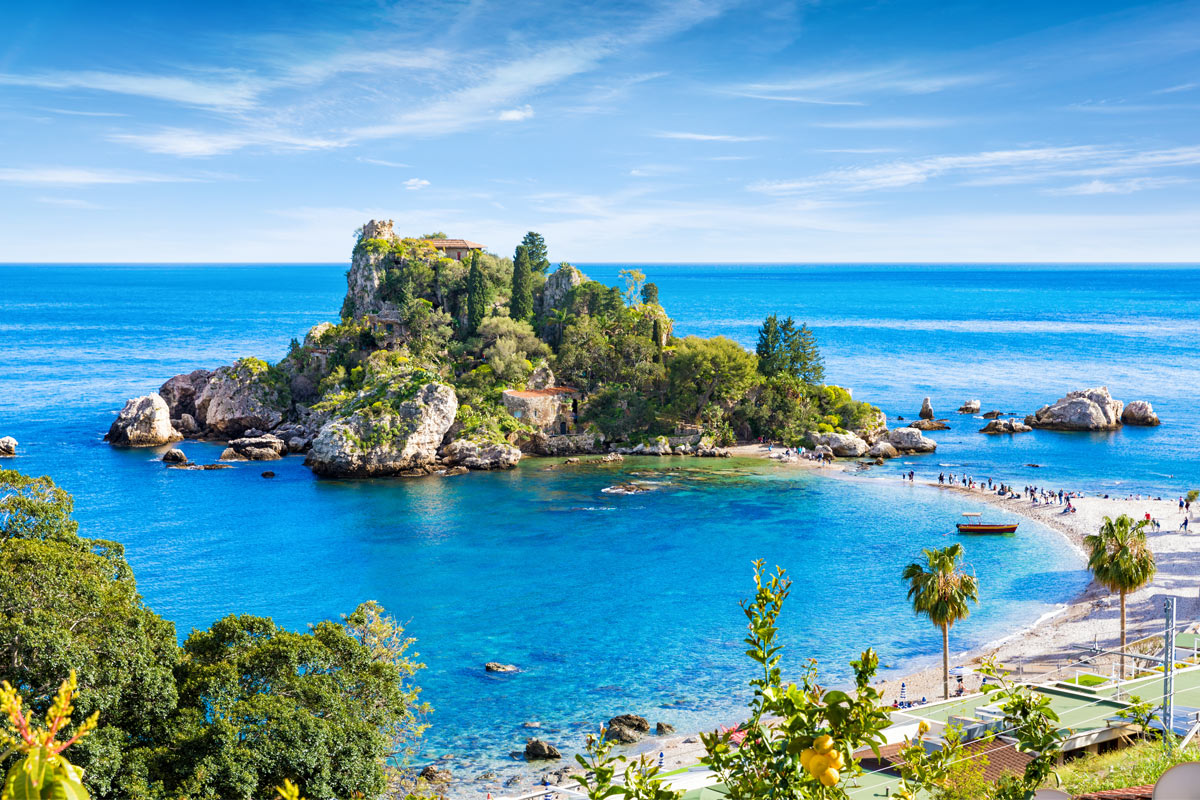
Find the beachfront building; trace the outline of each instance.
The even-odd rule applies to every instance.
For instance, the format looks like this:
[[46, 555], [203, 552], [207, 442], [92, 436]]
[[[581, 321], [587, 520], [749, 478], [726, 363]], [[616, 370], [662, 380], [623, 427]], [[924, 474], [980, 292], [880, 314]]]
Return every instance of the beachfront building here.
[[447, 257], [462, 261], [465, 257], [469, 257], [472, 251], [484, 251], [484, 245], [464, 239], [438, 238], [426, 240]]
[[517, 390], [509, 389], [502, 392], [502, 401], [505, 407], [513, 417], [550, 435], [562, 435], [576, 433], [581, 393], [575, 388], [564, 386], [549, 386], [544, 388]]

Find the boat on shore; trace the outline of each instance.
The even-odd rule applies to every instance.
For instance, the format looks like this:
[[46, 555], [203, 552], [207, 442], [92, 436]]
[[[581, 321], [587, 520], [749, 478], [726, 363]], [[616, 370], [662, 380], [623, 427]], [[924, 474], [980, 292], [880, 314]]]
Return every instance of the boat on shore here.
[[957, 523], [956, 527], [960, 534], [1008, 534], [1015, 533], [1020, 523], [988, 522], [983, 521], [981, 512], [964, 512], [962, 516], [966, 519], [962, 522]]

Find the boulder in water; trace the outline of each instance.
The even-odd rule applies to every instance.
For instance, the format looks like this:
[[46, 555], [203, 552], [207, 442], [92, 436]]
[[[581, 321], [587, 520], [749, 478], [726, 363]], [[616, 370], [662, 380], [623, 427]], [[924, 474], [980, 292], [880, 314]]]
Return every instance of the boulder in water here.
[[8, 457], [16, 455], [18, 444], [17, 440], [9, 435], [4, 437], [0, 438], [0, 457]]
[[820, 433], [809, 435], [812, 442], [816, 447], [827, 446], [834, 455], [841, 457], [858, 457], [867, 453], [869, 446], [864, 440], [851, 433]]
[[649, 731], [650, 727], [648, 720], [640, 715], [632, 714], [623, 714], [611, 718], [608, 722], [608, 727], [624, 726], [641, 733], [645, 733]]
[[918, 419], [910, 423], [909, 427], [924, 431], [937, 430], [949, 430], [950, 426], [943, 420]]
[[991, 434], [1012, 434], [1031, 431], [1032, 427], [1024, 424], [1015, 419], [993, 419], [980, 429], [980, 433]]
[[228, 446], [221, 456], [221, 460], [273, 460], [282, 458], [288, 451], [288, 445], [278, 437], [268, 434], [264, 434], [259, 436], [238, 438], [229, 442]]
[[484, 666], [486, 672], [503, 673], [514, 673], [519, 671], [518, 667], [514, 665], [497, 662], [487, 662]]
[[1125, 424], [1136, 426], [1160, 426], [1160, 421], [1149, 402], [1142, 400], [1136, 400], [1131, 402], [1122, 410], [1121, 421]]
[[991, 411], [984, 413], [982, 417], [989, 420], [998, 418], [1002, 416], [1004, 412], [997, 410], [991, 410]]
[[171, 426], [168, 406], [160, 395], [155, 394], [129, 399], [103, 439], [114, 445], [133, 447], [149, 447], [158, 446], [181, 440], [183, 436]]
[[456, 439], [444, 447], [441, 452], [444, 459], [451, 464], [479, 470], [510, 469], [518, 464], [522, 456], [520, 449], [509, 444], [465, 439]]
[[1032, 415], [1026, 417], [1025, 424], [1038, 428], [1072, 431], [1099, 431], [1114, 430], [1120, 427], [1123, 408], [1121, 401], [1112, 398], [1106, 387], [1097, 387], [1068, 393], [1053, 404], [1044, 406]]
[[921, 431], [911, 427], [891, 429], [888, 434], [888, 442], [898, 451], [904, 453], [921, 453], [934, 452], [936, 448], [936, 443], [924, 437]]
[[973, 399], [964, 402], [958, 409], [958, 413], [969, 414], [977, 414], [981, 409], [981, 400]]
[[926, 396], [923, 400], [921, 409], [918, 416], [922, 419], [934, 419], [935, 415], [931, 405], [930, 398]]
[[212, 374], [209, 370], [198, 369], [189, 373], [177, 375], [169, 379], [159, 388], [158, 393], [166, 401], [172, 418], [180, 418], [185, 414], [190, 415], [194, 418], [196, 414], [196, 407], [195, 402], [197, 394], [206, 386]]
[[525, 758], [530, 761], [539, 760], [548, 760], [561, 759], [561, 752], [553, 745], [535, 738], [532, 738], [527, 741], [524, 751]]
[[895, 458], [900, 454], [895, 447], [887, 441], [880, 441], [871, 447], [867, 455], [877, 460]]
[[667, 723], [661, 721], [656, 724], [655, 731], [656, 735], [661, 736], [670, 734], [675, 732], [675, 727]]
[[161, 460], [165, 463], [172, 464], [186, 463], [188, 460], [186, 454], [181, 450], [177, 448], [172, 448], [163, 455]]

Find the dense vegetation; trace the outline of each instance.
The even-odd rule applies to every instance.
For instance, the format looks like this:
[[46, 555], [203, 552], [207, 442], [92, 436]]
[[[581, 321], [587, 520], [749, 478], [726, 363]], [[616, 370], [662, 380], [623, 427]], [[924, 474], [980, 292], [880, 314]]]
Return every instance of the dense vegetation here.
[[[225, 617], [177, 645], [174, 626], [144, 605], [119, 543], [79, 537], [71, 496], [49, 480], [0, 469], [0, 625], [0, 673], [39, 718], [54, 705], [62, 679], [73, 672], [79, 682], [73, 702], [76, 717], [98, 716], [96, 728], [71, 747], [71, 764], [84, 770], [84, 784], [94, 798], [263, 798], [286, 778], [296, 779], [312, 798], [380, 795], [390, 778], [386, 759], [403, 753], [424, 730], [414, 674], [422, 666], [408, 658], [402, 629], [374, 603], [365, 603], [340, 622], [321, 622], [302, 634], [279, 629], [270, 619], [241, 615]], [[6, 753], [0, 769], [7, 769], [17, 756]]]
[[[557, 381], [585, 393], [580, 419], [585, 429], [616, 441], [703, 430], [719, 443], [762, 437], [796, 446], [814, 432], [843, 432], [871, 424], [878, 410], [852, 398], [844, 388], [825, 384], [824, 363], [814, 334], [807, 326], [771, 315], [763, 322], [754, 354], [728, 338], [675, 337], [672, 322], [659, 301], [659, 288], [637, 269], [622, 270], [621, 285], [611, 287], [585, 278], [568, 263], [559, 264], [555, 278], [574, 275], [575, 281], [560, 281], [553, 292], [547, 291], [550, 262], [545, 241], [537, 232], [527, 233], [511, 259], [475, 251], [464, 262], [443, 256], [422, 238], [366, 239], [360, 236], [355, 248], [355, 265], [370, 264], [374, 282], [371, 309], [360, 308], [363, 292], [350, 288], [340, 321], [303, 345], [297, 342], [279, 368], [293, 376], [292, 395], [297, 403], [337, 409], [370, 386], [372, 353], [383, 348], [404, 354], [408, 368], [453, 384], [460, 399], [459, 424], [468, 436], [498, 441], [531, 431], [507, 414], [499, 399], [504, 388], [521, 388], [541, 364], [551, 368]], [[333, 352], [326, 360], [312, 357], [313, 347]], [[393, 370], [393, 378], [407, 383], [410, 378]]]

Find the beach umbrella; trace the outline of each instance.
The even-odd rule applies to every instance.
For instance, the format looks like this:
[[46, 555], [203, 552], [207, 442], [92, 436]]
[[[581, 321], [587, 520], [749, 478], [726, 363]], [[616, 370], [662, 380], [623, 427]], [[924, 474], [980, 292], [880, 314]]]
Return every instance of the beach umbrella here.
[[965, 677], [974, 674], [974, 670], [972, 668], [964, 666], [957, 666], [949, 670], [949, 675], [953, 677]]
[[906, 687], [906, 683], [902, 682], [900, 689], [899, 697], [899, 701], [902, 705], [905, 703], [907, 694]]

